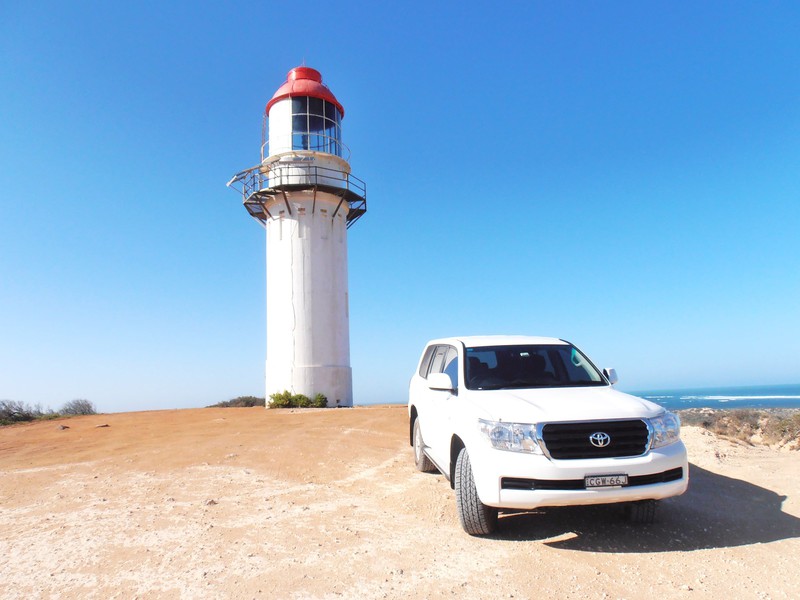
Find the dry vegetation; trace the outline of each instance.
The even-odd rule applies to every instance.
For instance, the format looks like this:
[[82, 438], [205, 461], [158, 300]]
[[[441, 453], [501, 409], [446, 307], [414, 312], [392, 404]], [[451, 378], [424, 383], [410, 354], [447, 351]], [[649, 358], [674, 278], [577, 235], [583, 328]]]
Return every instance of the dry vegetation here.
[[39, 420], [50, 420], [67, 416], [91, 415], [98, 414], [92, 402], [84, 399], [76, 399], [68, 402], [57, 412], [49, 408], [44, 410], [40, 405], [32, 406], [26, 403], [12, 400], [0, 400], [0, 427], [17, 423]]
[[261, 398], [252, 396], [240, 396], [229, 400], [219, 402], [213, 405], [208, 406], [207, 408], [234, 408], [265, 407], [265, 398]]
[[721, 410], [707, 409], [690, 409], [679, 412], [683, 424], [701, 427], [727, 439], [751, 445], [759, 444], [782, 447], [794, 450], [800, 449], [800, 409]]

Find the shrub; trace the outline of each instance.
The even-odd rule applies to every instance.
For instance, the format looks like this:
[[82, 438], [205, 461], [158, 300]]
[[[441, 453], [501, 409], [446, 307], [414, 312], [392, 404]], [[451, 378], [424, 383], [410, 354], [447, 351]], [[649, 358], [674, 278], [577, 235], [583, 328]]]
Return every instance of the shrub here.
[[800, 411], [788, 417], [774, 416], [770, 417], [763, 426], [763, 436], [765, 440], [770, 443], [787, 443], [796, 440], [800, 440]]
[[222, 401], [208, 407], [246, 407], [265, 406], [265, 399], [251, 396], [242, 396], [226, 401]]
[[38, 419], [48, 419], [57, 418], [59, 415], [48, 409], [47, 411], [42, 410], [41, 405], [31, 406], [23, 402], [8, 400], [0, 400], [0, 425], [8, 425], [13, 423], [30, 421]]
[[31, 408], [21, 402], [9, 400], [2, 400], [0, 403], [0, 423], [4, 424], [33, 420], [34, 417]]
[[324, 394], [318, 393], [313, 400], [302, 394], [293, 394], [287, 390], [286, 391], [270, 394], [269, 408], [306, 408], [310, 407], [323, 408], [327, 406], [327, 398]]
[[285, 391], [278, 393], [277, 392], [270, 395], [269, 408], [288, 408], [294, 406], [293, 401], [294, 396], [287, 389]]
[[68, 402], [61, 408], [60, 413], [63, 415], [91, 415], [98, 414], [92, 402], [85, 399], [76, 399]]

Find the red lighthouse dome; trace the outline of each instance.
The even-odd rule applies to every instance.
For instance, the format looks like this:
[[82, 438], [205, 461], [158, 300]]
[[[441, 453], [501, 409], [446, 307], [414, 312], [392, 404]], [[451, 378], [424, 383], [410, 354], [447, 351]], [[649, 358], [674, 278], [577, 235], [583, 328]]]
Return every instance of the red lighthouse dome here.
[[272, 106], [280, 100], [291, 97], [308, 97], [322, 99], [336, 106], [343, 118], [344, 108], [327, 86], [322, 83], [322, 76], [320, 72], [310, 67], [300, 66], [292, 69], [288, 72], [286, 81], [280, 86], [266, 106], [266, 113], [268, 114]]

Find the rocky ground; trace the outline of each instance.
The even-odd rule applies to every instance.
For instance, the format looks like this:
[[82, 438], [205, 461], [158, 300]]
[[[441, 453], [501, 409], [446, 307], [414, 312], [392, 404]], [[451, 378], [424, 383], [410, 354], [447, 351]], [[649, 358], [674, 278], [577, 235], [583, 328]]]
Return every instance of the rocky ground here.
[[4, 598], [404, 598], [797, 598], [800, 587], [800, 454], [762, 446], [747, 447], [692, 426], [683, 428], [691, 464], [690, 490], [683, 496], [662, 502], [656, 524], [645, 528], [624, 522], [617, 507], [564, 508], [501, 516], [499, 534], [489, 539], [466, 536], [458, 524], [453, 493], [444, 477], [416, 472], [411, 458], [404, 407], [376, 407], [333, 410], [202, 409], [98, 415], [0, 428], [0, 595]]

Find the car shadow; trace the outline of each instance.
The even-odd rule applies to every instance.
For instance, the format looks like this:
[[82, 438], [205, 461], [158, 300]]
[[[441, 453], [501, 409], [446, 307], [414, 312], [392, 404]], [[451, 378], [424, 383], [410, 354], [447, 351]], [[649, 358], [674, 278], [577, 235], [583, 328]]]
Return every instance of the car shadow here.
[[786, 497], [748, 482], [714, 473], [692, 464], [690, 468], [690, 484], [686, 494], [659, 502], [655, 523], [649, 526], [623, 521], [623, 509], [618, 505], [550, 508], [527, 512], [501, 513], [498, 531], [493, 537], [497, 539], [522, 541], [539, 540], [555, 548], [597, 552], [655, 552], [680, 551], [739, 546], [800, 537], [800, 519], [782, 511], [782, 504]]

